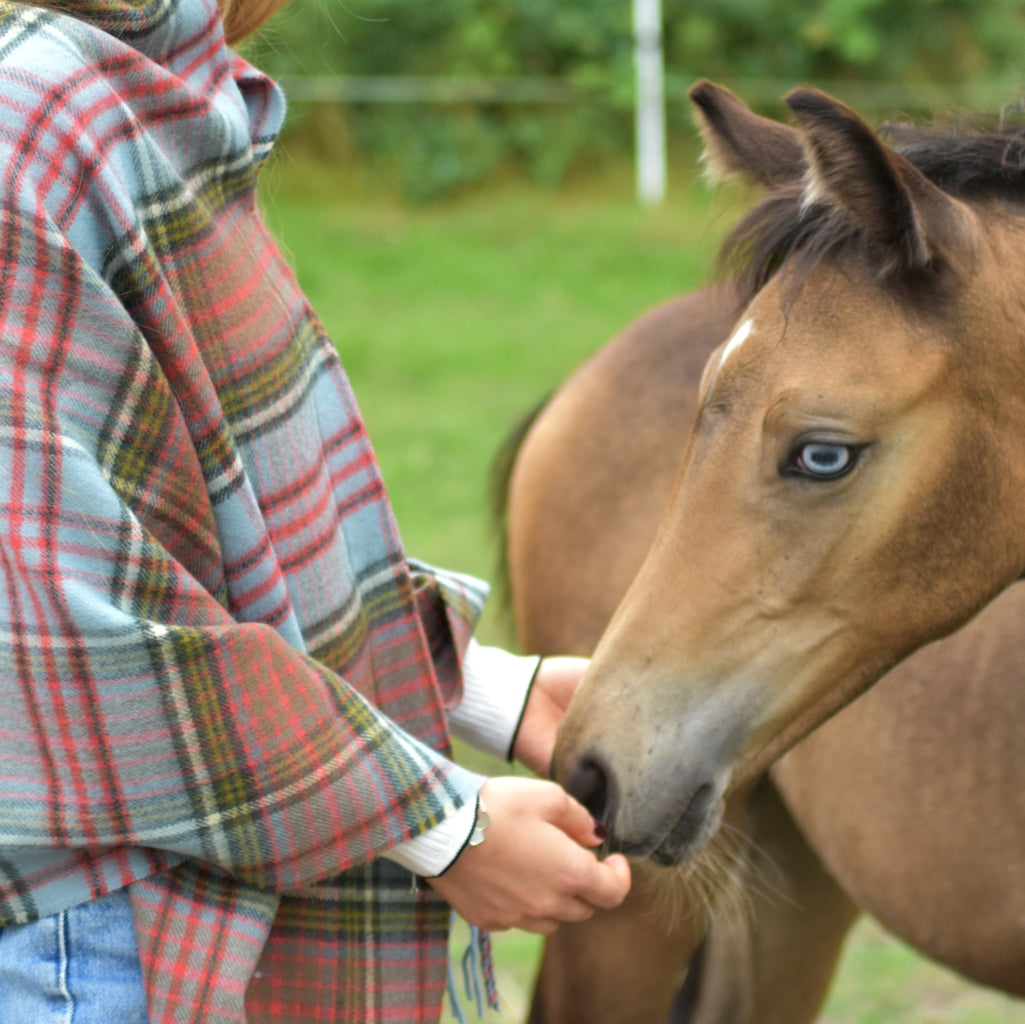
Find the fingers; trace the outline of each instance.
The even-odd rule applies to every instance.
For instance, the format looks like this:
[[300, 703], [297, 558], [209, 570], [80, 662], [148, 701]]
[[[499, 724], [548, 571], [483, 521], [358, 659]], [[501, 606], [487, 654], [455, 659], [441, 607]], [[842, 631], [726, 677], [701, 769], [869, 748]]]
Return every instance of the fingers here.
[[428, 881], [470, 923], [493, 930], [516, 927], [541, 934], [549, 934], [561, 923], [585, 921], [598, 909], [611, 909], [624, 900], [630, 885], [630, 867], [620, 854], [601, 861], [587, 848], [601, 841], [589, 812], [554, 783], [516, 778], [489, 778], [480, 792], [491, 820], [484, 842], [465, 849], [443, 875]]
[[583, 899], [565, 897], [555, 905], [545, 909], [536, 908], [533, 913], [527, 912], [516, 925], [517, 928], [539, 934], [552, 934], [561, 924], [572, 923], [579, 923], [589, 920], [598, 909]]
[[541, 660], [535, 681], [535, 687], [546, 693], [559, 707], [564, 712], [568, 706], [589, 664], [589, 659], [573, 656], [548, 656]]
[[585, 888], [577, 892], [578, 896], [594, 908], [611, 909], [619, 905], [626, 896], [630, 888], [631, 878], [629, 865], [625, 857], [616, 853], [602, 862], [592, 858], [592, 869]]
[[527, 914], [517, 927], [540, 934], [552, 934], [562, 923], [578, 923], [588, 920], [600, 909], [613, 909], [621, 903], [629, 891], [630, 883], [630, 869], [627, 860], [619, 854], [608, 859], [613, 863], [598, 864], [601, 879], [599, 884], [588, 883], [579, 895], [562, 897], [547, 913]]
[[579, 847], [595, 847], [603, 841], [604, 835], [588, 810], [555, 783], [533, 781], [534, 793], [543, 793], [548, 805], [548, 820], [570, 841], [558, 853], [563, 858], [562, 871], [568, 895], [582, 900], [588, 907], [610, 909], [619, 905], [625, 897], [631, 884], [631, 874], [628, 861], [621, 855], [613, 855], [602, 861]]
[[603, 895], [607, 901], [597, 904], [606, 909], [611, 909], [622, 903], [629, 891], [632, 880], [630, 865], [626, 857], [620, 854], [613, 854], [606, 858], [601, 865], [604, 872], [605, 889]]
[[508, 923], [505, 927], [499, 928], [492, 926], [489, 930], [505, 930], [510, 927], [538, 934], [549, 935], [555, 932], [560, 925], [570, 923], [581, 923], [590, 919], [600, 909], [611, 909], [611, 907], [600, 908], [583, 898], [565, 896], [548, 906], [537, 905], [532, 907], [516, 920]]
[[599, 832], [597, 824], [588, 810], [556, 784], [550, 784], [556, 792], [553, 796], [553, 812], [552, 823], [556, 825], [573, 840], [583, 846], [598, 846], [603, 840], [603, 833]]
[[548, 776], [557, 729], [588, 664], [587, 659], [575, 657], [545, 657], [540, 664], [514, 741], [513, 756], [542, 777]]
[[556, 855], [562, 860], [558, 875], [568, 902], [561, 905], [559, 916], [566, 921], [582, 919], [563, 915], [580, 912], [579, 904], [586, 908], [588, 917], [596, 909], [611, 909], [619, 905], [627, 895], [631, 884], [631, 871], [628, 860], [621, 854], [614, 854], [600, 861], [593, 853], [580, 847], [597, 845], [602, 840], [596, 833], [595, 824], [589, 813], [576, 801], [562, 792], [558, 818], [552, 822], [564, 833], [560, 838], [557, 855], [553, 849], [553, 861]]
[[594, 914], [597, 909], [581, 901], [577, 901], [573, 906], [562, 909], [558, 915], [549, 917], [525, 917], [515, 926], [521, 930], [542, 935], [552, 935], [562, 924], [573, 923], [580, 923], [589, 920]]

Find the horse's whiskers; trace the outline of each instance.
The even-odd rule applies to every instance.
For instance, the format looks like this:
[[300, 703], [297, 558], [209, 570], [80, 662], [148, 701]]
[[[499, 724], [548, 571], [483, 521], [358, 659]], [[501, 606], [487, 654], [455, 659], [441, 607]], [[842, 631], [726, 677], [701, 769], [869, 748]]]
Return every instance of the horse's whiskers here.
[[656, 881], [651, 886], [654, 912], [668, 925], [675, 926], [688, 917], [700, 915], [703, 926], [712, 920], [725, 927], [738, 927], [753, 915], [755, 903], [777, 904], [794, 902], [783, 883], [783, 877], [771, 853], [753, 840], [748, 833], [726, 821], [709, 846], [695, 859], [684, 864], [659, 871]]
[[651, 887], [655, 912], [670, 925], [675, 925], [687, 917], [700, 915], [706, 923], [714, 916], [744, 914], [748, 899], [747, 890], [749, 870], [749, 842], [744, 834], [732, 828], [723, 828], [699, 856], [684, 864], [659, 871], [656, 884]]

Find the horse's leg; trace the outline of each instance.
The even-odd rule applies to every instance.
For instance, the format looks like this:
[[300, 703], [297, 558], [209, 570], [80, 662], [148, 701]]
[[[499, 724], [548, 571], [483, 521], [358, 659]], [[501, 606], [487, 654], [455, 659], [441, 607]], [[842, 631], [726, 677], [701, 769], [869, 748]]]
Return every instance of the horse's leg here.
[[634, 884], [630, 897], [616, 910], [595, 915], [590, 921], [577, 925], [564, 925], [548, 939], [534, 994], [529, 1024], [653, 1024], [666, 1020], [690, 955], [700, 939], [700, 917], [683, 911], [678, 917], [667, 913], [667, 896], [661, 890], [666, 884], [666, 873], [640, 863], [634, 866]]
[[756, 789], [749, 806], [752, 847], [749, 857], [748, 885], [743, 905], [714, 914], [707, 938], [672, 1018], [678, 1024], [804, 1024], [815, 1020], [828, 991], [845, 938], [860, 911], [827, 873], [800, 833], [770, 782]]

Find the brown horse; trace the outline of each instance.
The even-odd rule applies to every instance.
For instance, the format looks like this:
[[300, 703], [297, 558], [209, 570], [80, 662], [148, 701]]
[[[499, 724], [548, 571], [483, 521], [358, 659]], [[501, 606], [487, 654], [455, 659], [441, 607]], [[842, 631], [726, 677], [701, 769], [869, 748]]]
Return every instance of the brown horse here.
[[[1025, 302], [1019, 274], [1025, 274], [1025, 143], [1007, 132], [920, 138], [891, 150], [850, 109], [811, 89], [790, 95], [796, 129], [756, 117], [726, 91], [703, 82], [693, 90], [712, 167], [744, 174], [769, 191], [733, 241], [747, 268], [731, 283], [676, 300], [645, 316], [580, 369], [537, 419], [520, 452], [509, 487], [509, 573], [522, 640], [531, 650], [597, 652], [564, 726], [556, 758], [556, 773], [602, 817], [616, 847], [648, 859], [623, 910], [558, 933], [547, 947], [532, 1020], [622, 1022], [665, 1019], [688, 958], [705, 934], [703, 915], [652, 913], [676, 875], [652, 866], [692, 859], [713, 842], [701, 898], [714, 902], [717, 884], [755, 882], [742, 914], [714, 921], [688, 988], [690, 1020], [794, 1024], [814, 1019], [846, 930], [862, 906], [916, 947], [978, 980], [1025, 996], [1025, 767], [1017, 753], [1025, 720], [1025, 646], [1016, 640], [1025, 592], [1007, 586], [1025, 572], [1025, 530], [1017, 525], [1025, 462]], [[821, 724], [903, 658], [967, 621], [992, 601], [963, 631], [920, 651], [826, 724]], [[752, 837], [722, 844], [724, 813]]]

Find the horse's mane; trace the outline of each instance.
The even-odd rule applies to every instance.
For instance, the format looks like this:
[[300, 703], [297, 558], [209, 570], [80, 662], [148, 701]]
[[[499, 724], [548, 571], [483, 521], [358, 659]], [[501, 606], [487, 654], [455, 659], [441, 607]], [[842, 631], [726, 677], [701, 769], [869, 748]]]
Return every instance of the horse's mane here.
[[[734, 279], [744, 300], [750, 299], [785, 265], [794, 274], [793, 285], [798, 289], [812, 267], [824, 257], [861, 248], [868, 258], [867, 241], [852, 220], [824, 204], [803, 204], [803, 182], [796, 181], [777, 186], [736, 225], [720, 251], [720, 272]], [[939, 187], [958, 198], [969, 201], [992, 199], [1025, 201], [1025, 128], [1021, 124], [976, 128], [936, 124], [925, 126], [892, 122], [880, 129], [896, 150]]]

